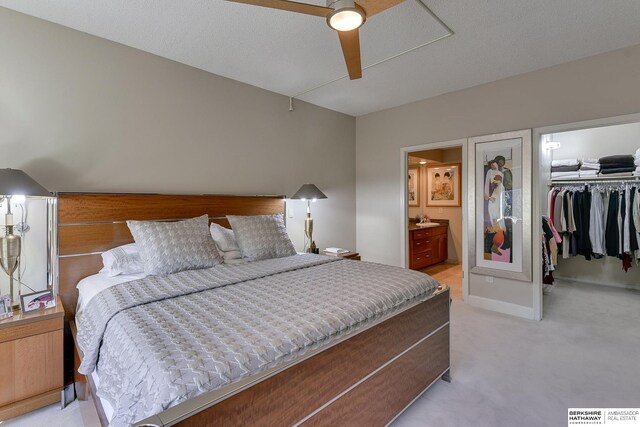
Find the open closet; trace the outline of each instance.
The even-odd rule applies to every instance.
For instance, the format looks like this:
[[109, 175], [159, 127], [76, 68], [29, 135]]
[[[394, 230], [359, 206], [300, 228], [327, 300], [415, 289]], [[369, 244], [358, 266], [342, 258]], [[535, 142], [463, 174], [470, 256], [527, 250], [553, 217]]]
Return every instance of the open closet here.
[[553, 292], [553, 286], [560, 286], [564, 283], [582, 283], [640, 290], [640, 121], [623, 123], [613, 119], [608, 123], [604, 119], [600, 125], [589, 128], [578, 128], [571, 130], [571, 125], [567, 125], [564, 130], [540, 134], [541, 154], [540, 204], [542, 235], [543, 282], [546, 292]]

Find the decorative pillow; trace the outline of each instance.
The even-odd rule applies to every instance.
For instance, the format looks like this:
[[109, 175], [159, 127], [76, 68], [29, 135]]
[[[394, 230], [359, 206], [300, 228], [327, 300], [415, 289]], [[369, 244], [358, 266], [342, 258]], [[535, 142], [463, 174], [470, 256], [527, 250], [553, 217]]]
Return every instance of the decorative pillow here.
[[122, 274], [136, 274], [144, 272], [144, 264], [140, 256], [139, 250], [135, 244], [129, 244], [117, 247], [102, 253], [103, 269], [99, 272], [103, 272], [112, 277]]
[[277, 258], [295, 255], [296, 251], [287, 233], [282, 214], [277, 215], [241, 216], [227, 216], [232, 228], [243, 257], [247, 258], [250, 261], [254, 261], [272, 258]]
[[224, 227], [213, 222], [210, 226], [211, 235], [216, 245], [221, 252], [238, 251], [240, 250], [236, 241], [236, 238], [233, 230]]
[[208, 216], [204, 215], [196, 218], [174, 222], [140, 221], [126, 221], [134, 238], [144, 264], [144, 270], [146, 274], [151, 275], [167, 274], [190, 269], [210, 268], [222, 262], [208, 228]]

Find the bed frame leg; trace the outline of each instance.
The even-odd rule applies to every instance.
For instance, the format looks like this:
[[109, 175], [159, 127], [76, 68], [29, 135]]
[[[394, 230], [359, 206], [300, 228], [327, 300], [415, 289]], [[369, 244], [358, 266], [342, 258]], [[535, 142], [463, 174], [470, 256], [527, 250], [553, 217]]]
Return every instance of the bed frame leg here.
[[441, 379], [446, 382], [451, 383], [452, 379], [450, 371], [448, 368], [444, 374], [442, 374]]
[[85, 401], [89, 399], [90, 395], [90, 387], [88, 386], [88, 382], [77, 381], [74, 383], [76, 395], [78, 400], [83, 401]]

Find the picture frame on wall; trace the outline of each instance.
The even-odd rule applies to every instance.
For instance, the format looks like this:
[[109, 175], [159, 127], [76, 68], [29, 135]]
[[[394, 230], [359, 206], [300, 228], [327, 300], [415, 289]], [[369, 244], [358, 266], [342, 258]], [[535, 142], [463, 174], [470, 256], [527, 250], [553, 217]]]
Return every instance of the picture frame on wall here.
[[532, 281], [532, 223], [531, 219], [532, 197], [531, 166], [531, 129], [470, 138], [468, 156], [470, 171], [468, 180], [470, 192], [468, 205], [469, 223], [470, 273], [527, 281]]
[[450, 163], [448, 164], [441, 164], [425, 167], [427, 192], [426, 193], [426, 206], [435, 207], [461, 207], [462, 179], [462, 174], [461, 163]]
[[23, 313], [26, 313], [45, 309], [55, 307], [55, 299], [51, 290], [44, 290], [46, 291], [41, 291], [23, 295], [21, 295], [21, 308]]
[[407, 194], [408, 206], [413, 207], [420, 207], [420, 166], [413, 166], [408, 168], [408, 173]]

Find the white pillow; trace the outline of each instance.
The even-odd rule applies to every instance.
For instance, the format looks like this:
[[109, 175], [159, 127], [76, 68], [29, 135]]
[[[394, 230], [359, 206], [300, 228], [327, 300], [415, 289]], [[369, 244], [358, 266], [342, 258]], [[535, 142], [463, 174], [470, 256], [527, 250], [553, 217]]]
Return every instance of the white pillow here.
[[[233, 231], [217, 224], [213, 223], [210, 226], [210, 231], [213, 239], [216, 244], [216, 247], [225, 264], [239, 264], [246, 263], [247, 259], [243, 259], [242, 254], [238, 247]], [[227, 249], [229, 250], [223, 250], [223, 248]]]
[[134, 243], [113, 248], [101, 254], [103, 262], [103, 269], [99, 271], [111, 277], [123, 274], [136, 274], [144, 272], [144, 264], [140, 256], [139, 250]]
[[211, 223], [210, 228], [210, 232], [213, 239], [220, 252], [224, 253], [232, 251], [240, 251], [239, 247], [237, 243], [235, 235], [233, 230], [229, 229], [215, 223]]

